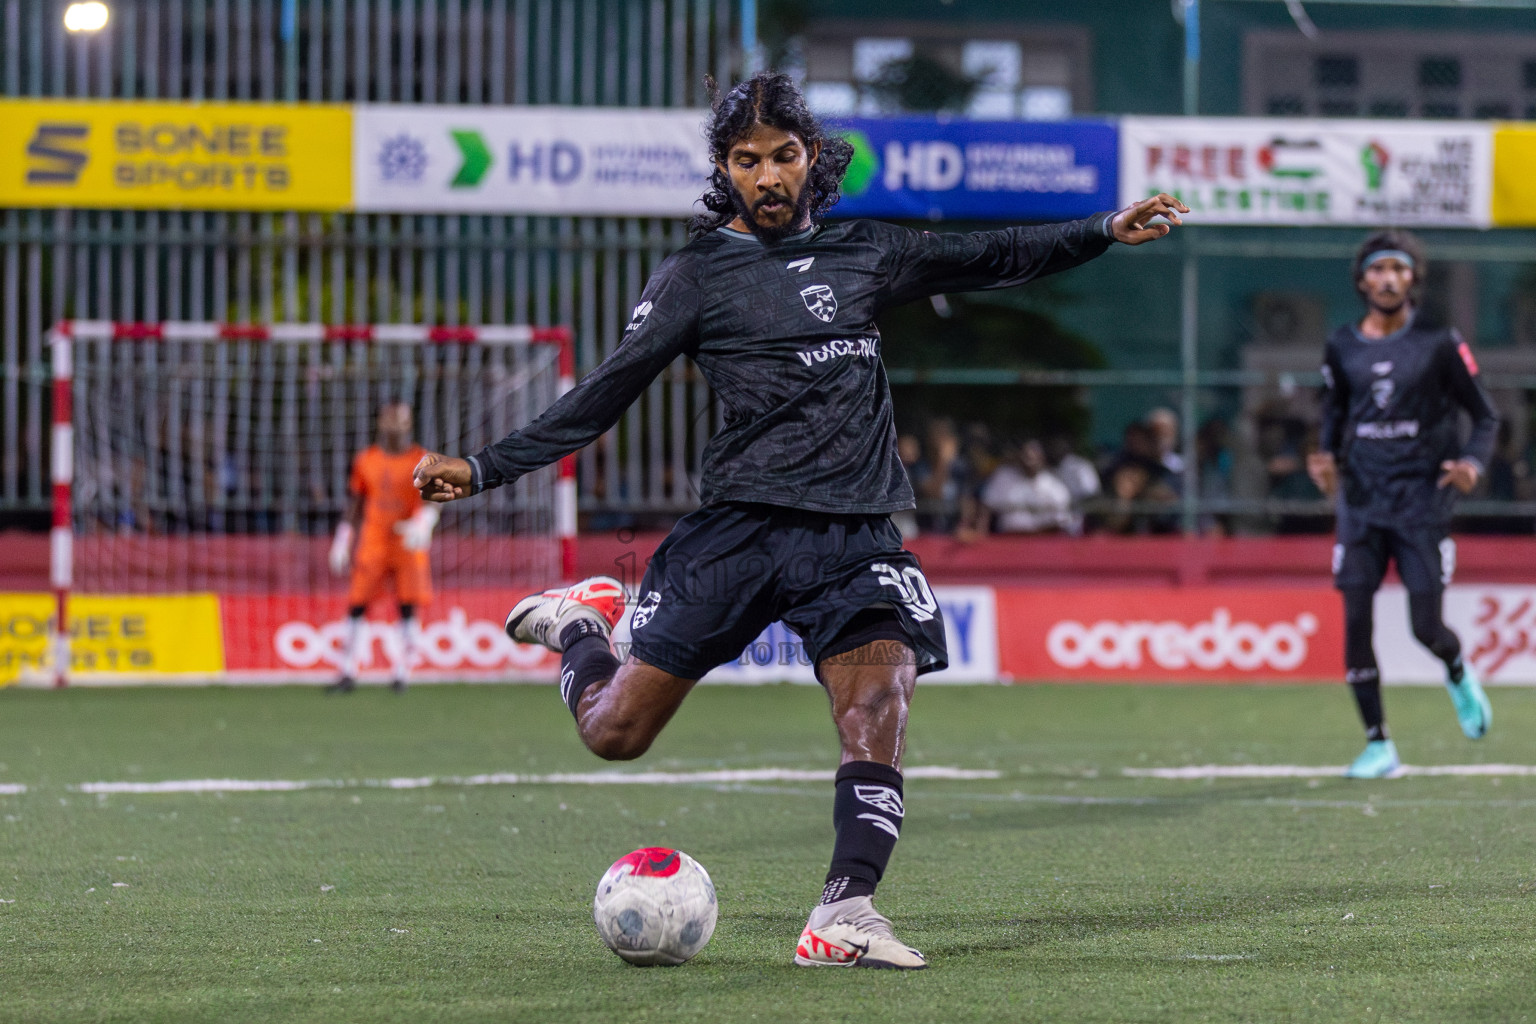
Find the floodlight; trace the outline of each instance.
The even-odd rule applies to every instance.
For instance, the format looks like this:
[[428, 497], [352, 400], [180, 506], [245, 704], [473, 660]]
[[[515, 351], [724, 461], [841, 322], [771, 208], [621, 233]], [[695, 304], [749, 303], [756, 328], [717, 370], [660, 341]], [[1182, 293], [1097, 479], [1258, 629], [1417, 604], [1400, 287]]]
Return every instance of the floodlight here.
[[71, 32], [97, 32], [107, 25], [110, 13], [106, 4], [95, 0], [89, 2], [71, 3], [66, 9], [64, 15], [64, 27]]

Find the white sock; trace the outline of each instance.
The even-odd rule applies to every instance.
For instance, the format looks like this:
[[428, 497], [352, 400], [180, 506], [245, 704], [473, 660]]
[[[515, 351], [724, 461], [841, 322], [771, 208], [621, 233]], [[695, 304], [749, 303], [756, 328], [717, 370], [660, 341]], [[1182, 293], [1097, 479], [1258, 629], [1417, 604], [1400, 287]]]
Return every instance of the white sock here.
[[398, 657], [394, 665], [394, 679], [401, 682], [409, 682], [411, 669], [414, 662], [416, 649], [420, 634], [419, 626], [414, 616], [402, 618], [399, 623], [400, 644], [398, 650]]
[[361, 645], [364, 632], [364, 616], [348, 616], [342, 668], [343, 676], [350, 679], [356, 678], [361, 657]]

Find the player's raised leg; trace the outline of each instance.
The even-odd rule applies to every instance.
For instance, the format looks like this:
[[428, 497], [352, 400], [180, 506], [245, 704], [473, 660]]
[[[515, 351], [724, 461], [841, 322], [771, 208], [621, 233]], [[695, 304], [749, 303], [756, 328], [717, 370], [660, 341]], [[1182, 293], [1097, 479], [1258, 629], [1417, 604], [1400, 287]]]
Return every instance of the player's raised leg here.
[[900, 769], [909, 706], [915, 688], [916, 656], [893, 614], [861, 613], [858, 624], [844, 635], [857, 647], [824, 657], [818, 671], [827, 690], [842, 749], [833, 813], [836, 835], [832, 859], [820, 904], [812, 911], [797, 945], [794, 961], [799, 966], [848, 966], [920, 970], [928, 965], [921, 953], [897, 939], [890, 921], [873, 908], [873, 896], [898, 840], [904, 816], [903, 779]]
[[1441, 591], [1409, 592], [1410, 621], [1415, 638], [1444, 664], [1446, 669], [1446, 684], [1460, 727], [1468, 739], [1479, 739], [1485, 735], [1492, 722], [1491, 705], [1474, 670], [1464, 661], [1459, 637], [1444, 623], [1442, 611], [1443, 596]]
[[543, 645], [562, 654], [560, 694], [576, 720], [579, 735], [590, 750], [607, 760], [631, 760], [645, 753], [695, 683], [633, 658], [621, 664], [610, 648], [610, 633], [621, 617], [626, 603], [622, 585], [615, 579], [599, 575], [567, 588], [547, 591], [526, 598], [513, 608], [505, 624], [508, 635], [519, 642]]

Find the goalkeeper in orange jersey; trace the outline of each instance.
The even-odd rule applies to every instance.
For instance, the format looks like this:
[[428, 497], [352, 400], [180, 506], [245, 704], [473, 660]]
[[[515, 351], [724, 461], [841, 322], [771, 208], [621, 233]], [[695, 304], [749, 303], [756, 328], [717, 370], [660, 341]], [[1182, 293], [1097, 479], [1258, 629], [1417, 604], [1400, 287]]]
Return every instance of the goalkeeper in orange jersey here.
[[426, 452], [412, 441], [413, 417], [410, 405], [393, 401], [381, 407], [377, 421], [378, 442], [355, 455], [349, 481], [350, 500], [345, 518], [338, 526], [329, 557], [331, 571], [339, 576], [351, 570], [347, 630], [340, 679], [326, 688], [328, 693], [347, 693], [355, 689], [358, 667], [366, 646], [364, 618], [368, 605], [383, 596], [390, 581], [399, 606], [399, 643], [389, 652], [393, 663], [393, 688], [397, 693], [405, 691], [419, 636], [417, 612], [432, 600], [428, 548], [440, 513], [434, 505], [423, 501], [413, 480], [413, 469]]

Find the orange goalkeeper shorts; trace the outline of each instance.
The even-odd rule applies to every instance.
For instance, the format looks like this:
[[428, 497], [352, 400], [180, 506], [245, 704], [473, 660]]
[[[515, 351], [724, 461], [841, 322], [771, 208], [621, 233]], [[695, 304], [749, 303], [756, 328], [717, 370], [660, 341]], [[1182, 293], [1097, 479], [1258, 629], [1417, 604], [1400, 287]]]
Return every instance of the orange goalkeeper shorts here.
[[348, 606], [368, 605], [387, 594], [386, 582], [391, 580], [398, 603], [424, 607], [432, 601], [432, 594], [428, 553], [424, 551], [410, 551], [396, 545], [384, 550], [359, 548], [350, 580]]

